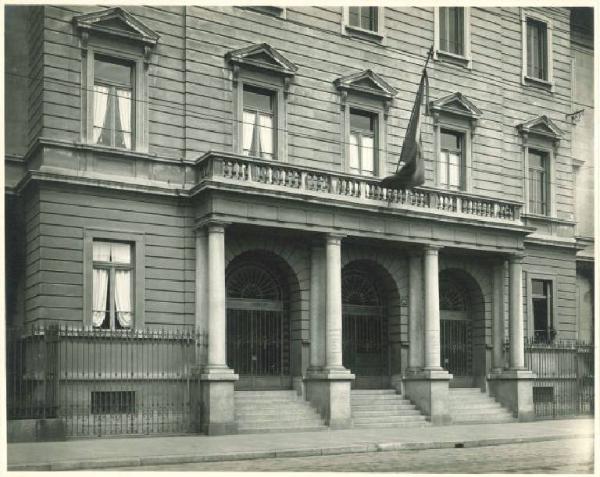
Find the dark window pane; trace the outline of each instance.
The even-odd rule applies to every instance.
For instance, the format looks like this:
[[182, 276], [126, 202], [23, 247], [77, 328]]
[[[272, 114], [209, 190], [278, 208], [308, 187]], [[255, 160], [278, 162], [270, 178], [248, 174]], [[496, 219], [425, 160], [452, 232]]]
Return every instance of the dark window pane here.
[[443, 130], [441, 132], [441, 149], [446, 150], [458, 151], [462, 150], [462, 135], [463, 134], [451, 131]]
[[263, 111], [272, 112], [273, 108], [273, 96], [271, 92], [263, 90], [252, 88], [245, 86], [243, 93], [243, 99], [244, 109], [249, 110], [247, 109]]
[[96, 57], [94, 64], [94, 68], [95, 82], [104, 82], [122, 85], [131, 87], [132, 82], [131, 77], [132, 68], [129, 64], [103, 59]]
[[352, 109], [350, 115], [350, 125], [351, 129], [355, 130], [370, 131], [374, 131], [374, 115], [368, 112], [357, 110]]
[[355, 26], [360, 27], [360, 7], [349, 7], [349, 23], [351, 26]]
[[527, 74], [532, 77], [542, 79], [547, 79], [547, 24], [532, 19], [528, 19], [526, 36], [527, 42]]
[[440, 42], [440, 49], [443, 51], [448, 51], [449, 48], [448, 43], [448, 29], [447, 25], [448, 21], [448, 7], [439, 7], [439, 16], [440, 36], [439, 40]]

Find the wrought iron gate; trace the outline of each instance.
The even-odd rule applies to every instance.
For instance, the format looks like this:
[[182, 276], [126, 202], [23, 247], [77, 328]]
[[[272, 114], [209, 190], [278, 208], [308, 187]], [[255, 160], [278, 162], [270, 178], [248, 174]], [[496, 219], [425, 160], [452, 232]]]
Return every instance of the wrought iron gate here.
[[472, 325], [469, 313], [468, 295], [464, 288], [454, 280], [445, 279], [440, 281], [440, 312], [441, 316], [440, 331], [440, 348], [441, 366], [449, 371], [453, 376], [453, 386], [471, 386], [473, 373], [472, 368]]
[[354, 386], [360, 388], [381, 388], [389, 385], [389, 365], [387, 339], [387, 322], [384, 308], [381, 303], [380, 297], [371, 279], [359, 271], [352, 270], [344, 273], [343, 280], [343, 325], [343, 363], [356, 377]]
[[286, 313], [287, 308], [279, 281], [261, 265], [254, 263], [246, 263], [235, 268], [229, 275], [227, 281], [227, 363], [240, 377], [235, 389], [269, 389], [288, 388], [292, 385], [289, 369], [289, 321]]

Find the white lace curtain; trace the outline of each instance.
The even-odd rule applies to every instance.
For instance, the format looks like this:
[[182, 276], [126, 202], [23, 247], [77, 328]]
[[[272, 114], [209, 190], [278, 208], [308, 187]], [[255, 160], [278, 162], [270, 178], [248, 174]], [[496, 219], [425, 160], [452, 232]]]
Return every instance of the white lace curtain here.
[[[272, 158], [274, 153], [273, 146], [273, 115], [244, 111], [243, 116], [243, 125], [242, 136], [243, 150], [244, 154], [248, 155], [252, 154], [261, 157]], [[257, 127], [258, 129], [258, 134], [254, 134]]]
[[93, 143], [98, 143], [105, 125], [108, 107], [109, 91], [108, 87], [98, 85], [94, 85], [94, 92], [93, 99], [94, 97], [93, 126]]
[[131, 147], [131, 91], [123, 90], [117, 90], [117, 97], [119, 112], [119, 117], [121, 125], [121, 129], [120, 133], [122, 134], [124, 146], [129, 150]]
[[[115, 299], [116, 317], [119, 323], [124, 328], [131, 328], [133, 316], [131, 294], [131, 271], [117, 269], [115, 272]], [[93, 326], [97, 327], [101, 326], [105, 318], [107, 310], [107, 302], [109, 278], [109, 270], [105, 268], [94, 268], [93, 273], [93, 309], [92, 318]], [[93, 261], [97, 261], [117, 263], [131, 263], [131, 247], [127, 244], [95, 241], [93, 247]]]

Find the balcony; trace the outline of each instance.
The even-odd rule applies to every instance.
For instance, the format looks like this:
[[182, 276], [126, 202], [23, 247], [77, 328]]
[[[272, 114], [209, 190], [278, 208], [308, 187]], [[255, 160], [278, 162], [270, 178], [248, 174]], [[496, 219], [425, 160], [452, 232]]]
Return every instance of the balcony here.
[[359, 207], [386, 208], [390, 210], [402, 210], [416, 212], [421, 215], [428, 214], [449, 216], [515, 225], [521, 225], [521, 203], [516, 201], [498, 200], [458, 191], [449, 191], [423, 187], [408, 189], [390, 189], [382, 187], [378, 179], [307, 168], [226, 153], [217, 153], [209, 152], [196, 161], [197, 185], [201, 188], [211, 185], [219, 185], [224, 188], [231, 187], [236, 190], [242, 187], [246, 190], [283, 195], [288, 198], [324, 200], [328, 205], [352, 203]]

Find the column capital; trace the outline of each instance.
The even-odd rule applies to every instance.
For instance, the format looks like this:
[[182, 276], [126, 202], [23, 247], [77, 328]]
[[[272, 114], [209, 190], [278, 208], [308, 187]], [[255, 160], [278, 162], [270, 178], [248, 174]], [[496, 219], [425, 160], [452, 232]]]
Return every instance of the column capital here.
[[435, 245], [427, 244], [423, 246], [423, 253], [426, 255], [437, 255], [439, 251], [444, 247], [440, 245]]
[[228, 224], [228, 223], [220, 221], [209, 221], [205, 223], [204, 222], [205, 230], [206, 230], [208, 234], [223, 233], [225, 233], [225, 229]]
[[334, 245], [340, 244], [342, 239], [346, 237], [346, 235], [345, 234], [337, 233], [327, 233], [325, 236], [325, 240], [326, 244], [336, 244]]
[[522, 263], [525, 256], [525, 255], [524, 251], [519, 251], [509, 255], [508, 258], [510, 264], [518, 264]]

